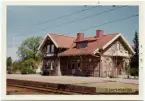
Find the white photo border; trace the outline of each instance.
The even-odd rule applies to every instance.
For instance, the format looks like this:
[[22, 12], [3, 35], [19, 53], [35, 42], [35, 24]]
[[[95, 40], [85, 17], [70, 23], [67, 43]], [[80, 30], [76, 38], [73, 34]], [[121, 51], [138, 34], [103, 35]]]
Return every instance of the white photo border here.
[[[144, 32], [145, 32], [144, 29], [145, 24], [143, 22], [144, 16], [145, 18], [144, 7], [145, 2], [141, 1], [137, 1], [125, 0], [111, 1], [99, 0], [99, 3], [98, 0], [79, 0], [75, 1], [75, 0], [70, 1], [66, 0], [61, 1], [59, 0], [52, 0], [48, 1], [46, 0], [40, 1], [42, 0], [37, 1], [31, 0], [27, 1], [15, 0], [5, 0], [7, 1], [3, 1], [2, 6], [3, 15], [2, 16], [2, 28], [1, 41], [2, 39], [1, 48], [2, 53], [1, 56], [1, 79], [2, 95], [2, 99], [5, 100], [142, 100], [143, 98], [143, 75], [143, 65], [144, 67], [143, 61], [144, 55], [143, 50], [145, 53], [144, 48], [143, 41], [145, 37]], [[7, 37], [6, 26], [7, 21], [6, 20], [7, 16], [6, 7], [10, 5], [30, 5], [28, 6], [33, 5], [56, 5], [129, 5], [133, 6], [134, 5], [138, 5], [139, 7], [139, 95], [72, 95], [74, 96], [70, 95], [6, 95], [6, 56], [6, 41]]]

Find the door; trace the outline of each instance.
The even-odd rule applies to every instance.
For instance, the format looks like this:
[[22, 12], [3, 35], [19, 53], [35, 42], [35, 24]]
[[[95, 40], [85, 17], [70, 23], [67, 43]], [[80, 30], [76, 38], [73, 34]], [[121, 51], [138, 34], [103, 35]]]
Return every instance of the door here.
[[122, 74], [123, 66], [123, 61], [121, 60], [117, 62], [120, 62], [118, 64], [117, 71], [117, 75], [121, 75]]
[[114, 60], [114, 69], [113, 70], [114, 74], [113, 72], [114, 76], [114, 77], [118, 77], [117, 76], [122, 74], [123, 70], [123, 57], [116, 57], [112, 60]]

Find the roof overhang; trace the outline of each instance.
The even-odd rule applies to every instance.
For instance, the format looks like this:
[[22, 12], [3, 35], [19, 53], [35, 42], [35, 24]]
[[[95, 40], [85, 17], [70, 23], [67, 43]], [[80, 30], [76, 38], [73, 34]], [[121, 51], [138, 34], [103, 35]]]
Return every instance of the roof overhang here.
[[[104, 50], [105, 49], [118, 38], [119, 38], [120, 36], [124, 43], [125, 43], [132, 54], [136, 54], [135, 53], [133, 49], [129, 44], [127, 40], [123, 37], [121, 33], [117, 34], [116, 36], [101, 48]], [[98, 48], [92, 53], [95, 54], [99, 51], [99, 48]]]
[[50, 34], [48, 32], [48, 36], [57, 48], [59, 47], [58, 43], [56, 43], [56, 41], [52, 38]]
[[55, 41], [51, 36], [49, 33], [44, 37], [44, 39], [41, 43], [38, 48], [38, 50], [41, 50], [42, 46], [44, 45], [48, 38], [50, 38], [50, 39], [58, 49], [58, 45]]

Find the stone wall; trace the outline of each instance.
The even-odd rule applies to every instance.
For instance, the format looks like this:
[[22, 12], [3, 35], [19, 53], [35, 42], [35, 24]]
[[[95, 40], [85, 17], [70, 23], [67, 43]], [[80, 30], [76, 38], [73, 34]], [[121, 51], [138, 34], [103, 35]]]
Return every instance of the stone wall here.
[[101, 59], [101, 77], [117, 77], [122, 75], [126, 75], [127, 74], [126, 71], [126, 66], [129, 65], [129, 58], [121, 57], [114, 57], [106, 56], [102, 56]]
[[106, 77], [115, 76], [115, 71], [116, 71], [114, 67], [115, 67], [113, 61], [112, 57], [108, 57], [102, 56], [101, 59], [101, 77]]
[[108, 76], [117, 77], [118, 75], [122, 75], [126, 74], [126, 70], [125, 69], [126, 65], [130, 64], [129, 63], [130, 54], [129, 52], [123, 43], [120, 39], [118, 39], [115, 41], [109, 46], [104, 50], [102, 51], [101, 64], [101, 73], [102, 75], [100, 76], [105, 77], [110, 77]]

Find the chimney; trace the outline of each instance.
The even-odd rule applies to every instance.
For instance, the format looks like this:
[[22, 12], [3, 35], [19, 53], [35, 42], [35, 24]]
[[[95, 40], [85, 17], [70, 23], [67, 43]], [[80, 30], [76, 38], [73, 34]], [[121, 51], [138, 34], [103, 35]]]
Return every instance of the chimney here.
[[101, 38], [104, 34], [104, 30], [96, 30], [96, 38]]
[[77, 37], [76, 41], [80, 41], [84, 39], [84, 33], [77, 33]]

